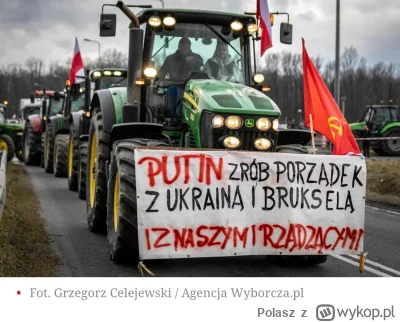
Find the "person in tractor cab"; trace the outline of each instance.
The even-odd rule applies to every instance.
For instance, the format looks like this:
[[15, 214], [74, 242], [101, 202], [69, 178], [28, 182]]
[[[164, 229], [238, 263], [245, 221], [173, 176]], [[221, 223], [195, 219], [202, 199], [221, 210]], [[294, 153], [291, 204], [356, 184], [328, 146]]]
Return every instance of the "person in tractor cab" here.
[[228, 44], [222, 41], [218, 41], [214, 54], [207, 62], [205, 66], [205, 71], [209, 76], [212, 79], [234, 82], [241, 82], [240, 75], [238, 68], [228, 50]]
[[169, 86], [167, 90], [168, 109], [171, 120], [172, 126], [176, 126], [180, 124], [180, 122], [182, 111], [182, 106], [183, 88], [181, 87], [188, 77], [193, 72], [200, 72], [203, 65], [203, 60], [201, 56], [192, 52], [190, 39], [186, 37], [182, 37], [179, 42], [177, 51], [173, 54], [167, 57], [164, 63], [158, 73], [158, 80], [162, 81], [166, 79], [173, 81], [182, 82], [181, 86], [177, 85]]

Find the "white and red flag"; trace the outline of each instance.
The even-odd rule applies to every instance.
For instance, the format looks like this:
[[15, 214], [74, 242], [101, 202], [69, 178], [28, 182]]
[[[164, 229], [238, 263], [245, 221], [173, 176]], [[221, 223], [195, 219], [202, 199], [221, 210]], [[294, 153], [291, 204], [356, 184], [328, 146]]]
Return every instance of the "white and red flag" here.
[[262, 57], [264, 53], [265, 53], [265, 51], [273, 46], [272, 43], [272, 35], [270, 15], [268, 4], [268, 0], [257, 0], [257, 20], [258, 18], [260, 22], [261, 36], [261, 49], [260, 53]]
[[84, 81], [85, 80], [85, 76], [84, 67], [77, 38], [75, 38], [75, 45], [74, 54], [71, 67], [69, 79], [71, 85], [80, 83]]

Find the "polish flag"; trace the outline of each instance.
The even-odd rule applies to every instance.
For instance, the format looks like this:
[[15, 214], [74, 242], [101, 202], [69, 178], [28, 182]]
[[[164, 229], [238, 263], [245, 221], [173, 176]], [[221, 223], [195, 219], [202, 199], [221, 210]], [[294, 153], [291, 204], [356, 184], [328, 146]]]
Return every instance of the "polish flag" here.
[[257, 18], [260, 22], [261, 36], [261, 51], [260, 53], [262, 57], [265, 52], [265, 51], [273, 46], [272, 43], [272, 32], [271, 27], [270, 14], [267, 0], [257, 0], [257, 15], [256, 13]]
[[69, 79], [71, 85], [80, 83], [84, 82], [85, 78], [84, 66], [83, 63], [77, 38], [75, 40], [74, 58], [73, 56]]

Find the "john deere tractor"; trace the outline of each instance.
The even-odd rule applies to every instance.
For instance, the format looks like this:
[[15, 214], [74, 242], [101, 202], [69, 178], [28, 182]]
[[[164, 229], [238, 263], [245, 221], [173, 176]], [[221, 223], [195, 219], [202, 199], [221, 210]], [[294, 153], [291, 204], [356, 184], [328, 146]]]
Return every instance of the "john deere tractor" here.
[[[182, 150], [196, 148], [258, 151], [267, 153], [281, 150], [294, 153], [308, 153], [308, 149], [303, 147], [311, 138], [310, 132], [304, 131], [298, 137], [295, 130], [286, 132], [278, 138], [280, 111], [277, 105], [262, 92], [263, 75], [255, 73], [255, 58], [252, 54], [257, 36], [257, 22], [252, 15], [195, 10], [146, 8], [135, 15], [121, 0], [116, 5], [130, 20], [128, 87], [99, 90], [94, 93], [90, 108], [91, 118], [88, 145], [87, 195], [86, 199], [88, 227], [92, 232], [106, 230], [111, 259], [117, 261], [138, 259], [138, 236], [134, 150], [140, 146], [157, 147], [177, 147]], [[236, 78], [228, 80], [206, 72], [204, 64], [214, 55], [217, 43], [225, 43], [238, 70]], [[189, 40], [193, 54], [189, 54], [174, 70], [161, 77], [160, 69], [170, 55], [176, 52], [182, 39]], [[116, 15], [101, 15], [100, 36], [115, 36]], [[281, 29], [281, 42], [290, 44], [292, 36], [291, 24], [282, 24]], [[310, 263], [323, 263], [327, 256], [318, 256], [301, 257]], [[176, 99], [182, 102], [182, 112], [176, 115], [175, 104], [170, 102]], [[290, 146], [294, 141], [300, 145]]]
[[[354, 136], [359, 138], [364, 137], [363, 133], [363, 129], [365, 125], [369, 128], [369, 137], [375, 140], [370, 140], [370, 146], [378, 155], [385, 156], [400, 156], [400, 117], [398, 107], [397, 105], [385, 105], [381, 101], [382, 105], [367, 105], [361, 117], [357, 123], [350, 124], [350, 128], [352, 129]], [[390, 138], [388, 139], [376, 140], [380, 138]]]
[[67, 93], [66, 108], [64, 112], [65, 121], [63, 122], [68, 129], [69, 137], [68, 176], [68, 186], [71, 191], [78, 191], [78, 195], [80, 199], [86, 199], [86, 173], [88, 136], [90, 123], [90, 101], [93, 95], [94, 91], [101, 89], [113, 88], [118, 87], [127, 86], [127, 70], [118, 68], [106, 68], [102, 69], [87, 70], [84, 84], [75, 84], [68, 86]]
[[22, 157], [22, 146], [21, 141], [23, 130], [22, 124], [11, 124], [7, 123], [4, 114], [4, 109], [7, 108], [5, 104], [0, 104], [0, 149], [3, 149], [7, 151], [7, 161], [11, 161], [15, 155], [20, 161]]

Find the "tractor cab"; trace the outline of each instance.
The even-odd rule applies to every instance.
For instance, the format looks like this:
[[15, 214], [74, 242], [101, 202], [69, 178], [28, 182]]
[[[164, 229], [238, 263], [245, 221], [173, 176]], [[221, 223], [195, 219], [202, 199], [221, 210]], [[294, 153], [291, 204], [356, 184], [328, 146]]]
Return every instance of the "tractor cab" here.
[[367, 126], [369, 130], [368, 137], [375, 138], [379, 138], [379, 140], [371, 140], [371, 147], [377, 155], [388, 156], [400, 156], [400, 116], [397, 105], [385, 105], [381, 101], [382, 105], [367, 105], [361, 117], [357, 123], [350, 124], [350, 127], [355, 137], [365, 137], [365, 132], [363, 132], [364, 127]]

